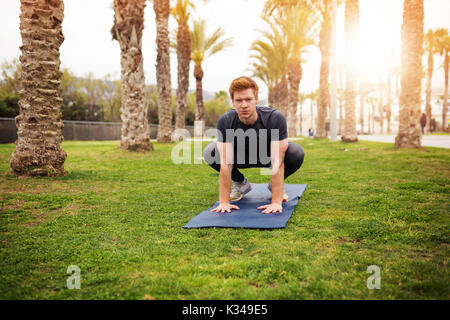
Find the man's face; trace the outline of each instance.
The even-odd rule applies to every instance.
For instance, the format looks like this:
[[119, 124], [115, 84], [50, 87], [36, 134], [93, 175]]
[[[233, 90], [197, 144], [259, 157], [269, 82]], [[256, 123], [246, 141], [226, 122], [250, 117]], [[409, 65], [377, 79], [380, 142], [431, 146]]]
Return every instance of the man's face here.
[[256, 112], [256, 106], [258, 102], [257, 98], [255, 97], [254, 90], [251, 88], [240, 90], [241, 91], [235, 91], [233, 95], [233, 104], [237, 112], [240, 119], [243, 120], [251, 119]]

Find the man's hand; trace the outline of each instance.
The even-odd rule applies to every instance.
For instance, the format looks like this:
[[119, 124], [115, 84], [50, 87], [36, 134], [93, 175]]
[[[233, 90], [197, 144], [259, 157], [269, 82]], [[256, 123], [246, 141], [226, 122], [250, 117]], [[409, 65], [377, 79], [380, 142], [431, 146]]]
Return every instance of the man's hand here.
[[257, 208], [258, 210], [263, 209], [265, 209], [261, 212], [264, 214], [267, 214], [279, 212], [281, 213], [283, 210], [282, 205], [277, 203], [272, 203], [270, 204], [264, 205]]
[[240, 208], [236, 205], [235, 205], [228, 203], [220, 203], [219, 206], [209, 211], [214, 212], [218, 212], [222, 213], [226, 212], [231, 213], [232, 208], [233, 209], [240, 210]]

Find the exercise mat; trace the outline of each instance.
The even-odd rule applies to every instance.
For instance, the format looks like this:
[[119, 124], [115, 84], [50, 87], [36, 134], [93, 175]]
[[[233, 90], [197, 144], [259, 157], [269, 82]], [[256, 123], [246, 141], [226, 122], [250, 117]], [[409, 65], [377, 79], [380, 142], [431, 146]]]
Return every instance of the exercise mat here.
[[268, 189], [266, 184], [252, 184], [252, 190], [248, 193], [239, 201], [230, 203], [238, 206], [240, 210], [233, 209], [230, 214], [227, 212], [223, 213], [211, 212], [210, 210], [218, 206], [219, 201], [206, 210], [200, 213], [189, 221], [183, 228], [227, 227], [232, 228], [245, 228], [268, 229], [284, 228], [287, 222], [290, 218], [299, 200], [306, 188], [308, 184], [285, 184], [284, 187], [289, 199], [287, 202], [283, 202], [283, 213], [262, 214], [262, 210], [256, 208], [260, 206], [271, 203], [271, 193]]

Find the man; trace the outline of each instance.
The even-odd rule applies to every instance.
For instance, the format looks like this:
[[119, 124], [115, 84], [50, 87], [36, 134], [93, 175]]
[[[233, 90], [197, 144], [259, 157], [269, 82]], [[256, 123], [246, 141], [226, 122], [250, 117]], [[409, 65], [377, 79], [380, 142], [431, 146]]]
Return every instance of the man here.
[[[301, 146], [292, 142], [288, 142], [286, 120], [281, 112], [270, 107], [258, 106], [258, 87], [255, 81], [247, 77], [240, 77], [232, 81], [229, 91], [234, 108], [220, 117], [217, 127], [218, 131], [218, 141], [208, 144], [204, 150], [204, 159], [211, 167], [220, 172], [219, 177], [219, 196], [220, 204], [211, 212], [229, 212], [233, 209], [239, 210], [238, 206], [229, 202], [241, 200], [251, 189], [251, 185], [238, 168], [271, 167], [271, 180], [268, 187], [272, 194], [272, 199], [271, 203], [257, 208], [265, 214], [282, 212], [282, 201], [288, 201], [288, 197], [284, 192], [284, 180], [300, 168], [304, 158], [304, 152]], [[234, 184], [230, 195], [231, 179]]]
[[422, 113], [420, 120], [422, 134], [426, 133], [424, 131], [427, 121], [426, 114], [424, 113]]

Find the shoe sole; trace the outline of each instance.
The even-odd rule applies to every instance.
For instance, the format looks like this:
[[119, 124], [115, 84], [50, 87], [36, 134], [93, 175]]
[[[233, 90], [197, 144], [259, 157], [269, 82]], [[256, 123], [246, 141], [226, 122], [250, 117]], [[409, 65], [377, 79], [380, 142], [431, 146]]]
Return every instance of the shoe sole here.
[[250, 183], [248, 184], [248, 188], [242, 192], [240, 197], [236, 199], [231, 200], [230, 198], [230, 202], [236, 202], [241, 200], [244, 196], [245, 195], [252, 190], [252, 187]]

